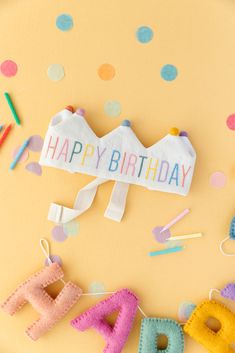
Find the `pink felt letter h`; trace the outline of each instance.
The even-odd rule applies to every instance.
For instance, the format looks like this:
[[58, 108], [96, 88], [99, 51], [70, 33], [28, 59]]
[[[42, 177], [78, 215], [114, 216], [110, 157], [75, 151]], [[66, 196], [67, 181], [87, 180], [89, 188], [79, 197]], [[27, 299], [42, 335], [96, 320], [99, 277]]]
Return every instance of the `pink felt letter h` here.
[[40, 318], [31, 325], [26, 331], [27, 334], [31, 339], [36, 340], [46, 332], [58, 321], [65, 316], [70, 309], [78, 300], [82, 292], [80, 288], [71, 282], [67, 282], [55, 300], [46, 292], [44, 288], [57, 281], [63, 277], [63, 271], [57, 263], [54, 263], [49, 266], [42, 269], [41, 271], [34, 274], [18, 287], [8, 298], [2, 306], [2, 307], [8, 314], [12, 315], [22, 307], [25, 303], [29, 302], [40, 314]]

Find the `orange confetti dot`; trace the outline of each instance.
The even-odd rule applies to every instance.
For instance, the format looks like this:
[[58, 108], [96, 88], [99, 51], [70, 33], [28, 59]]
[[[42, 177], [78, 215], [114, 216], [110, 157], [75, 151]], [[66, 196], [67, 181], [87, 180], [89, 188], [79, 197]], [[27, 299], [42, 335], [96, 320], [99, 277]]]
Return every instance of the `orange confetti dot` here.
[[98, 74], [101, 79], [106, 81], [108, 80], [112, 80], [114, 78], [115, 74], [115, 69], [112, 65], [105, 63], [107, 64], [103, 64], [99, 67], [98, 71]]

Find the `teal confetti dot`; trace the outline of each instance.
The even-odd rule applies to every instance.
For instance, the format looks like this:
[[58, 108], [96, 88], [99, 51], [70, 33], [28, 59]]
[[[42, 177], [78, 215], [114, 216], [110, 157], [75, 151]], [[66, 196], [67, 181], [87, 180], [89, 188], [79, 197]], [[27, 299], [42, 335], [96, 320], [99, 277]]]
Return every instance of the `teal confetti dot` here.
[[[103, 283], [101, 282], [92, 282], [89, 287], [89, 293], [101, 293], [105, 292], [105, 287]], [[100, 297], [102, 294], [98, 295], [96, 295], [96, 297]]]
[[144, 26], [142, 26], [137, 29], [136, 36], [139, 42], [145, 44], [151, 41], [153, 37], [154, 34], [152, 29], [150, 27]]
[[190, 317], [193, 311], [196, 307], [196, 305], [190, 302], [184, 302], [180, 304], [178, 312], [178, 317], [180, 321], [185, 323]]
[[104, 110], [107, 115], [111, 117], [118, 117], [121, 113], [121, 104], [117, 101], [107, 101], [104, 106]]
[[71, 15], [67, 14], [62, 14], [58, 16], [56, 20], [56, 24], [57, 28], [61, 30], [62, 31], [69, 31], [73, 26], [73, 19]]
[[71, 236], [77, 236], [79, 232], [79, 222], [77, 221], [73, 221], [66, 223], [63, 225], [63, 229], [66, 235]]
[[164, 80], [168, 81], [172, 81], [176, 78], [178, 74], [178, 70], [177, 69], [174, 65], [168, 64], [166, 65], [164, 65], [161, 70], [161, 76]]

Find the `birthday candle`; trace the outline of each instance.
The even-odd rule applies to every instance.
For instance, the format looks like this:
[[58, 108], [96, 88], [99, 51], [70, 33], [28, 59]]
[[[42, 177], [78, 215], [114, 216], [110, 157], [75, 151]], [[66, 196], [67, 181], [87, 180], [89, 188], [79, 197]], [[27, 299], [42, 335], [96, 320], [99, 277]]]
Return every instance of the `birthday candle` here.
[[30, 138], [26, 140], [20, 148], [16, 155], [15, 159], [13, 161], [10, 166], [11, 171], [13, 169], [14, 169], [19, 160], [27, 146], [28, 146], [30, 139]]

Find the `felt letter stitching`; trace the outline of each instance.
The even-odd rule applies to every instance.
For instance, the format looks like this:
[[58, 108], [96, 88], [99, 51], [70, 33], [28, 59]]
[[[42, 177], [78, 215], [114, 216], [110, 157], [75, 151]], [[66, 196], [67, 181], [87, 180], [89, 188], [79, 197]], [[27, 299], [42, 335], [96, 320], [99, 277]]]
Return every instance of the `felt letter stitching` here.
[[3, 310], [13, 316], [22, 306], [28, 302], [40, 313], [40, 318], [27, 328], [26, 333], [31, 339], [36, 340], [44, 334], [62, 318], [65, 316], [70, 309], [78, 300], [82, 292], [80, 288], [71, 282], [67, 282], [54, 301], [44, 288], [57, 281], [63, 277], [63, 271], [57, 263], [53, 263], [49, 266], [44, 268], [30, 277], [15, 290], [2, 305]]
[[[183, 332], [180, 326], [176, 321], [168, 319], [154, 318], [146, 318], [142, 320], [140, 337], [139, 346], [139, 353], [160, 353], [158, 352], [167, 353], [183, 353], [184, 349], [184, 337]], [[165, 350], [159, 350], [156, 346], [156, 341], [160, 335], [165, 335], [168, 339], [168, 344]]]
[[[184, 331], [192, 337], [196, 341], [200, 343], [212, 353], [234, 353], [234, 349], [230, 346], [235, 340], [235, 315], [228, 309], [223, 305], [215, 301], [205, 301], [194, 310], [190, 318], [184, 327]], [[221, 327], [218, 332], [215, 332], [209, 328], [206, 324], [207, 320], [212, 317], [220, 321]]]
[[[71, 325], [78, 330], [83, 331], [89, 328], [95, 328], [106, 340], [107, 344], [104, 350], [105, 353], [120, 353], [122, 349], [125, 344], [131, 330], [133, 322], [136, 312], [138, 304], [138, 299], [132, 292], [127, 289], [122, 289], [96, 305], [95, 306], [76, 318], [71, 322]], [[104, 318], [108, 315], [118, 310], [119, 310], [118, 317], [113, 328]]]

